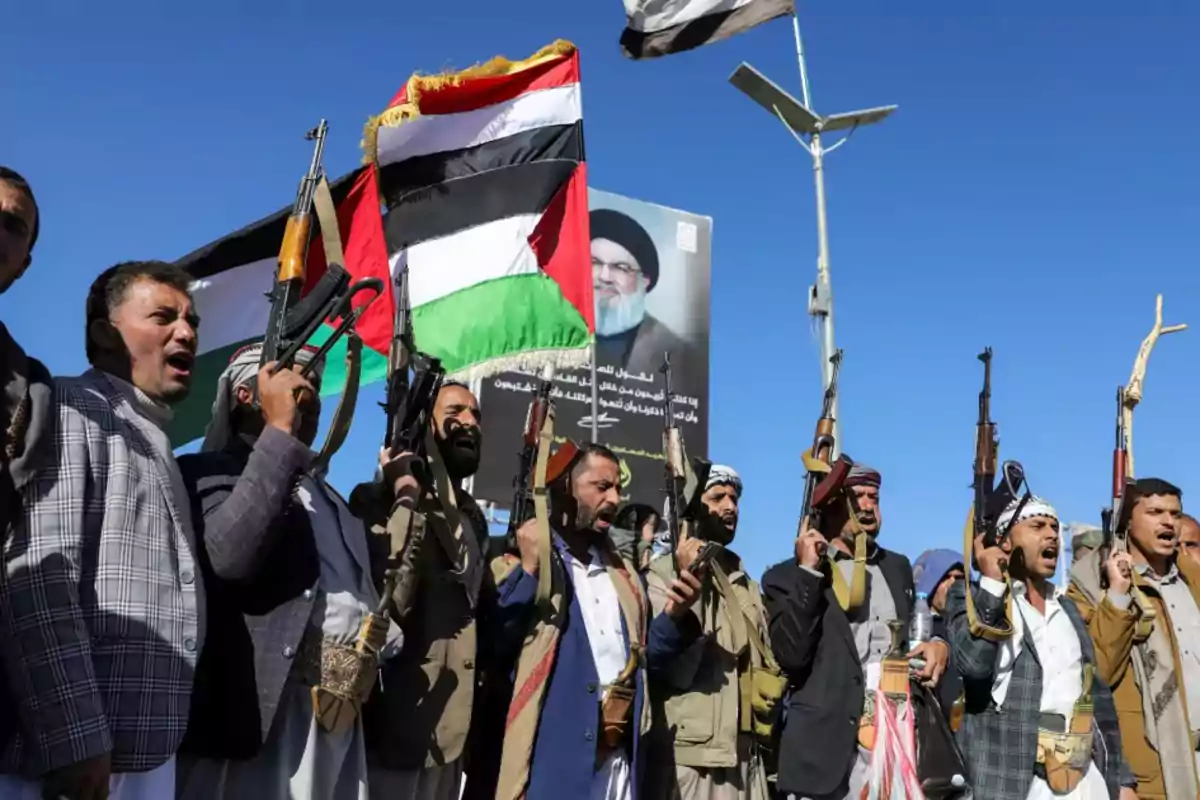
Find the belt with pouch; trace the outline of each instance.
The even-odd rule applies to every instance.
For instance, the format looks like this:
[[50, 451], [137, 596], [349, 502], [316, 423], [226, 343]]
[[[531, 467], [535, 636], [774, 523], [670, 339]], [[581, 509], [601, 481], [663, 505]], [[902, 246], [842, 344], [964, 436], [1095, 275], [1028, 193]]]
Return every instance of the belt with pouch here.
[[1088, 664], [1083, 667], [1082, 693], [1076, 702], [1069, 722], [1062, 714], [1044, 713], [1039, 714], [1037, 740], [1035, 774], [1044, 779], [1054, 793], [1065, 794], [1074, 790], [1088, 772], [1092, 759], [1094, 714], [1092, 688], [1094, 665]]

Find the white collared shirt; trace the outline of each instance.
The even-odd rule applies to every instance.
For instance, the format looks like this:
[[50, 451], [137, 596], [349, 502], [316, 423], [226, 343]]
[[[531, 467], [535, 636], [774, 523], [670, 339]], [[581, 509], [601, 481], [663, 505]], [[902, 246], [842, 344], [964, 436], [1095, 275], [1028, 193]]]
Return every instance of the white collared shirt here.
[[[1041, 712], [1061, 715], [1068, 721], [1073, 717], [1075, 703], [1082, 693], [1082, 650], [1078, 635], [1060, 602], [1064, 592], [1052, 584], [1045, 600], [1045, 615], [1040, 612], [1028, 601], [1025, 584], [1015, 581], [1012, 586], [1014, 599], [1013, 633], [1001, 643], [993, 682], [992, 697], [997, 707], [1002, 708], [1006, 699], [1015, 663], [1024, 645], [1026, 628], [1042, 668]], [[1108, 800], [1108, 792], [1103, 777], [1093, 761], [1084, 778], [1073, 791], [1065, 795], [1055, 795], [1043, 779], [1033, 776], [1026, 800], [1047, 800], [1067, 798], [1074, 800]], [[980, 588], [997, 597], [1003, 597], [1006, 588], [1003, 582], [984, 576], [980, 580]]]
[[[589, 551], [590, 563], [585, 565], [564, 551], [565, 560], [569, 565], [575, 594], [584, 622], [600, 685], [606, 689], [622, 674], [628, 659], [626, 636], [624, 630], [620, 603], [616, 590], [597, 549], [593, 546]], [[628, 800], [631, 796], [631, 777], [628, 756], [623, 750], [616, 750], [595, 773], [588, 800]]]

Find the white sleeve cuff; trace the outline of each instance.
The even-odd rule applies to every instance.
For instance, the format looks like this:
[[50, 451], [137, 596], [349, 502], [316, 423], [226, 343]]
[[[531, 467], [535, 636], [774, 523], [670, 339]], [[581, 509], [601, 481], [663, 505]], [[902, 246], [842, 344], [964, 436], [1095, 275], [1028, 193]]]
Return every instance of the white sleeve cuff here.
[[998, 598], [1003, 597], [1007, 590], [1007, 586], [1004, 582], [997, 580], [985, 575], [980, 578], [979, 584], [980, 588]]

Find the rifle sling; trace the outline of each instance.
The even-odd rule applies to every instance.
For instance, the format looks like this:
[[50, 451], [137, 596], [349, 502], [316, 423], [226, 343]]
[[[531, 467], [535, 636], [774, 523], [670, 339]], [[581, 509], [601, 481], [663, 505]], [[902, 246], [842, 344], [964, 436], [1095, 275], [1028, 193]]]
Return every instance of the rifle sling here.
[[[325, 440], [315, 462], [318, 471], [322, 473], [326, 471], [332, 458], [344, 443], [353, 421], [361, 375], [361, 363], [362, 341], [352, 329], [347, 333], [346, 380], [342, 395], [329, 427]], [[319, 221], [327, 265], [343, 265], [344, 257], [335, 208], [327, 180], [323, 176], [318, 183], [314, 195], [314, 206]]]
[[830, 568], [832, 587], [839, 606], [846, 612], [853, 612], [863, 605], [866, 595], [866, 577], [867, 535], [857, 521], [857, 517], [848, 497], [846, 499], [850, 518], [854, 524], [854, 549], [851, 579], [848, 584], [833, 555], [833, 548], [827, 549], [827, 561]]
[[[1013, 604], [1011, 579], [1006, 570], [1004, 577], [1005, 589], [1004, 627], [995, 627], [987, 625], [979, 619], [969, 581], [965, 587], [965, 602], [969, 628], [971, 636], [993, 642], [998, 642], [1012, 637]], [[974, 508], [968, 511], [964, 531], [963, 552], [964, 564], [971, 564], [975, 537]]]
[[538, 569], [538, 582], [536, 600], [538, 604], [549, 604], [553, 589], [553, 577], [551, 559], [553, 545], [550, 528], [547, 482], [547, 475], [554, 428], [554, 408], [552, 404], [548, 404], [539, 437], [533, 476], [533, 499], [539, 560]]

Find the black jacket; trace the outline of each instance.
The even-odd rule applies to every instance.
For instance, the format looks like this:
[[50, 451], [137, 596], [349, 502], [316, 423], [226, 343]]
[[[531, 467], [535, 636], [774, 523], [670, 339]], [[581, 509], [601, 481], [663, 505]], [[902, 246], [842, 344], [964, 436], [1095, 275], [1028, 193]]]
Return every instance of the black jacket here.
[[[778, 785], [780, 792], [818, 798], [843, 790], [857, 751], [857, 735], [864, 699], [863, 674], [851, 626], [845, 612], [838, 606], [828, 578], [814, 576], [791, 559], [769, 568], [762, 581], [773, 653], [789, 679], [790, 690], [780, 736]], [[899, 618], [907, 627], [913, 606], [914, 592], [911, 564], [905, 556], [879, 548], [871, 560], [879, 566], [890, 589]]]
[[252, 449], [239, 439], [230, 451], [197, 453], [180, 456], [177, 461], [190, 496], [193, 522], [200, 549], [207, 608], [206, 637], [196, 671], [188, 727], [180, 752], [217, 759], [248, 759], [258, 753], [267, 738], [286, 678], [312, 612], [320, 570], [316, 545], [307, 512], [292, 500], [293, 488], [314, 454], [298, 440], [273, 428], [267, 428]]

